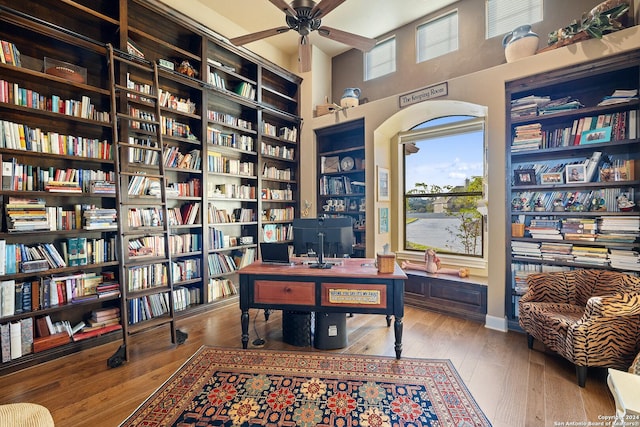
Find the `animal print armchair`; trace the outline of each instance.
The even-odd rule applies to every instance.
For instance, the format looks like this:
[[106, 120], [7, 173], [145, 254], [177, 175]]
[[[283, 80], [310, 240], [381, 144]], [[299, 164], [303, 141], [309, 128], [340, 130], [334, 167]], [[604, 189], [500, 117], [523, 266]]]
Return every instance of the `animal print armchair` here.
[[640, 348], [640, 278], [614, 271], [580, 269], [564, 272], [535, 273], [528, 276], [528, 291], [521, 298], [519, 306], [519, 324], [527, 334], [529, 349], [533, 348], [534, 339], [541, 341], [546, 347], [575, 364], [578, 384], [584, 388], [586, 381], [587, 367], [610, 367], [625, 370], [629, 367]]

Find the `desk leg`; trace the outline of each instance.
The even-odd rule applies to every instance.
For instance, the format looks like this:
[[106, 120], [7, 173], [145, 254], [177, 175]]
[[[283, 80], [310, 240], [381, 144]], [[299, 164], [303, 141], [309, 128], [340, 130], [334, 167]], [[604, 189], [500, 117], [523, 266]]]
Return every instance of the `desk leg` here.
[[387, 327], [390, 327], [391, 325], [392, 320], [392, 316], [391, 315], [387, 315], [386, 317]]
[[403, 323], [402, 317], [395, 316], [394, 328], [395, 336], [395, 344], [394, 346], [396, 354], [396, 358], [399, 359], [401, 358], [402, 346]]
[[248, 310], [243, 310], [241, 315], [242, 345], [243, 349], [247, 349], [248, 346], [249, 336], [248, 330], [249, 326], [249, 314]]

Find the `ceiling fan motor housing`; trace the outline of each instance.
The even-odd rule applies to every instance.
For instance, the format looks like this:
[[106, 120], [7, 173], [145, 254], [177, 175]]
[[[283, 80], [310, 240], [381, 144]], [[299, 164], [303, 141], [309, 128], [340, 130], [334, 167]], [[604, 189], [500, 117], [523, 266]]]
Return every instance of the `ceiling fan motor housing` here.
[[311, 0], [295, 0], [291, 2], [291, 6], [296, 12], [296, 17], [286, 15], [286, 21], [288, 26], [299, 33], [299, 34], [304, 36], [317, 29], [321, 26], [321, 19], [312, 17], [311, 12], [315, 6], [315, 2]]

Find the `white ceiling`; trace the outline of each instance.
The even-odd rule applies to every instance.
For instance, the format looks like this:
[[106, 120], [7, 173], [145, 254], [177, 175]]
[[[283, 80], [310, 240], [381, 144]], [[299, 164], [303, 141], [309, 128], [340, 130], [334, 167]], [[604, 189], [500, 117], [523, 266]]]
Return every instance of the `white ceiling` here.
[[[347, 0], [322, 19], [322, 25], [368, 37], [375, 38], [455, 2], [458, 0]], [[200, 0], [200, 2], [247, 31], [236, 34], [224, 34], [229, 38], [286, 25], [284, 13], [267, 0]], [[298, 47], [298, 34], [292, 30], [286, 33], [270, 37], [264, 40], [280, 50], [290, 54], [296, 54]], [[311, 43], [331, 57], [350, 49], [348, 46], [330, 40], [314, 32], [310, 37]], [[246, 46], [251, 49], [251, 43]]]

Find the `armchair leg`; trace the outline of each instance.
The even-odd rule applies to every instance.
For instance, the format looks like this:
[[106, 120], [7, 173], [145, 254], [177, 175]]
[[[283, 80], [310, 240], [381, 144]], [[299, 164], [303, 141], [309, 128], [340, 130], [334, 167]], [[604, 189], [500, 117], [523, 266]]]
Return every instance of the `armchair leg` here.
[[576, 370], [578, 385], [581, 387], [585, 387], [587, 374], [587, 366], [582, 366], [576, 365]]
[[529, 349], [533, 349], [534, 339], [535, 338], [531, 335], [527, 333], [527, 344]]

